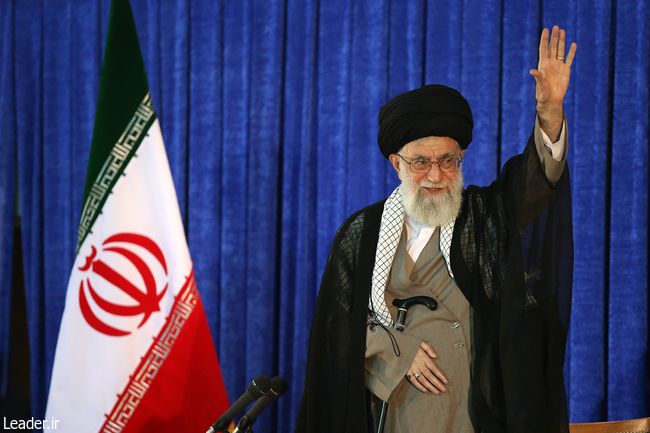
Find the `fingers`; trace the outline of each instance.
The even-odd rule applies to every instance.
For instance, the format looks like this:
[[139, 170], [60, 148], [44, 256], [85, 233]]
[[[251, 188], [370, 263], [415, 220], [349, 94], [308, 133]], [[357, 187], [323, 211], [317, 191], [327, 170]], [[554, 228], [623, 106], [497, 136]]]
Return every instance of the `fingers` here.
[[[560, 29], [558, 25], [554, 25], [550, 34], [550, 43], [549, 40], [549, 30], [545, 28], [542, 32], [540, 39], [539, 54], [540, 62], [543, 59], [556, 59], [565, 61], [570, 68], [577, 49], [575, 42], [571, 44], [569, 52], [565, 57], [566, 33], [564, 29]], [[538, 78], [540, 77], [536, 75], [531, 70], [531, 74]]]
[[539, 52], [539, 60], [543, 59], [548, 58], [548, 44], [549, 32], [547, 28], [543, 29], [542, 34], [540, 39]]
[[566, 62], [567, 66], [571, 67], [571, 66], [577, 50], [577, 45], [575, 42], [571, 44], [569, 53], [568, 54], [566, 58]]
[[[433, 364], [433, 368], [430, 368], [430, 372], [431, 370], [435, 375], [437, 379], [438, 379], [446, 385], [448, 384], [448, 380], [444, 374], [442, 372], [437, 366], [434, 362]], [[445, 391], [444, 386], [443, 386], [442, 390]]]
[[559, 33], [559, 28], [557, 25], [552, 28], [549, 51], [549, 57], [552, 58], [556, 58], [558, 55], [558, 45]]
[[419, 378], [420, 377], [416, 378], [414, 376], [410, 376], [410, 378], [407, 374], [407, 378], [413, 386], [414, 386], [419, 390], [424, 393], [428, 393], [428, 389], [425, 386], [420, 383]]
[[431, 358], [436, 359], [437, 357], [437, 353], [436, 355], [435, 351], [432, 346], [425, 341], [423, 341], [420, 346], [421, 349]]
[[445, 385], [448, 384], [448, 380], [433, 360], [437, 355], [434, 350], [426, 341], [419, 349], [411, 366], [406, 376], [407, 378], [416, 388], [425, 393], [429, 391], [437, 395], [447, 390]]
[[[426, 360], [425, 363], [429, 370], [433, 372], [440, 380], [446, 384], [448, 383], [448, 380], [441, 370], [437, 367], [436, 363], [431, 360]], [[420, 348], [432, 359], [437, 359], [438, 357], [433, 347], [425, 341], [422, 341]]]
[[407, 375], [407, 379], [422, 392], [426, 392], [429, 391], [438, 396], [442, 392], [446, 392], [447, 390], [445, 386], [448, 382], [445, 376], [435, 364], [432, 360], [433, 365], [428, 368], [422, 368], [419, 374], [412, 374]]
[[407, 379], [417, 388], [424, 393], [431, 392], [436, 395], [440, 395], [441, 392], [446, 392], [446, 388], [442, 382], [430, 371], [425, 368], [422, 373], [410, 375], [407, 375]]
[[563, 29], [559, 29], [559, 38], [557, 50], [556, 57], [560, 57], [564, 58], [565, 56], [565, 43], [566, 33]]
[[445, 385], [448, 384], [448, 380], [442, 372], [435, 363], [434, 361], [430, 361], [427, 366], [428, 366], [428, 370], [424, 369], [423, 374], [435, 387], [444, 392], [446, 391]]
[[529, 71], [531, 75], [533, 75], [537, 82], [543, 80], [543, 74], [541, 71], [534, 69], [532, 69]]

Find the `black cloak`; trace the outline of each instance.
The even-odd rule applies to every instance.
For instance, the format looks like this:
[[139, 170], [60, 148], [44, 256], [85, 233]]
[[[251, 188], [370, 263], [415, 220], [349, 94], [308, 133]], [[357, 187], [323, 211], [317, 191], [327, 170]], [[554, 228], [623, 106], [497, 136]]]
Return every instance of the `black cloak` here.
[[[504, 165], [500, 178], [487, 187], [470, 186], [464, 191], [462, 207], [454, 228], [450, 260], [457, 284], [472, 306], [472, 356], [470, 402], [470, 415], [477, 432], [494, 433], [568, 432], [567, 403], [563, 377], [563, 367], [570, 312], [573, 252], [569, 172], [566, 166], [557, 184], [551, 184], [544, 173], [532, 135], [523, 153], [512, 158]], [[362, 433], [369, 431], [368, 406], [364, 375], [365, 342], [371, 281], [384, 201], [369, 206], [350, 216], [338, 230], [323, 275], [312, 323], [304, 390], [298, 414], [296, 433]]]

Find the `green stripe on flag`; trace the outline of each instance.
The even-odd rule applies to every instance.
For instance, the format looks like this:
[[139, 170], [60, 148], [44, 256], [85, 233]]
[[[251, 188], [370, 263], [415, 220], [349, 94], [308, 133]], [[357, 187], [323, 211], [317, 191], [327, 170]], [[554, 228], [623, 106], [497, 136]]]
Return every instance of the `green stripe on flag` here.
[[135, 25], [129, 0], [112, 0], [104, 58], [101, 74], [94, 128], [84, 192], [82, 213], [78, 231], [77, 251], [99, 214], [107, 196], [141, 142], [149, 127], [156, 118], [150, 98], [148, 85]]
[[156, 117], [148, 92], [123, 132], [114, 145], [94, 181], [91, 185], [83, 206], [78, 231], [77, 252], [94, 223], [110, 192], [133, 156]]

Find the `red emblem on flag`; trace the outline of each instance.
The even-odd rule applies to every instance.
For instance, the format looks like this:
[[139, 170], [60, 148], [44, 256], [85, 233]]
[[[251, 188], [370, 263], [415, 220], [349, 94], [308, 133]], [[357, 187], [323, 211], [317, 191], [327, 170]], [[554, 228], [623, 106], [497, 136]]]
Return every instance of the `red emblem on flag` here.
[[[80, 283], [79, 298], [80, 309], [87, 323], [97, 331], [110, 336], [127, 336], [132, 332], [119, 329], [98, 317], [90, 306], [89, 299], [93, 301], [95, 306], [104, 312], [103, 317], [117, 316], [123, 318], [131, 318], [142, 315], [138, 328], [145, 324], [153, 312], [160, 311], [159, 304], [167, 289], [167, 267], [162, 251], [154, 241], [145, 236], [132, 233], [120, 233], [110, 237], [103, 242], [99, 258], [97, 249], [93, 245], [91, 254], [87, 256], [85, 265], [79, 268], [82, 272], [91, 271]], [[159, 292], [157, 287], [161, 285], [161, 279], [165, 283], [164, 288]], [[152, 271], [152, 264], [159, 268]]]

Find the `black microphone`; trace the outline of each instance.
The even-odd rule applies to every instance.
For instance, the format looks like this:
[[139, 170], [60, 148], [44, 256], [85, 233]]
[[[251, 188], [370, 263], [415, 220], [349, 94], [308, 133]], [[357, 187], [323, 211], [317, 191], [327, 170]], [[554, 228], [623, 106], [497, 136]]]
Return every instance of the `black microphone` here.
[[272, 385], [272, 381], [267, 376], [261, 375], [252, 381], [245, 393], [218, 419], [206, 433], [213, 433], [222, 431], [227, 429], [234, 417], [247, 407], [250, 403], [264, 395], [269, 391]]
[[284, 394], [288, 387], [287, 381], [278, 375], [271, 380], [271, 388], [264, 396], [259, 399], [239, 422], [237, 426], [233, 431], [233, 433], [242, 433], [250, 429], [250, 428], [264, 409], [271, 403], [276, 400], [282, 395]]

